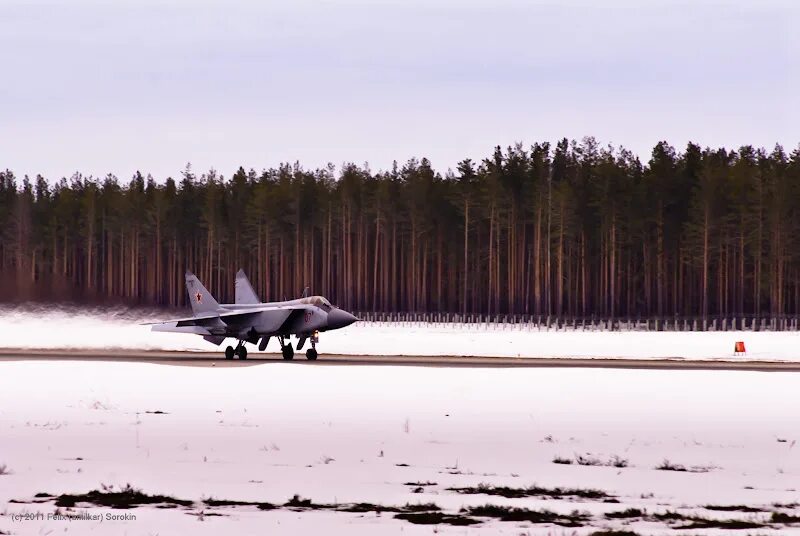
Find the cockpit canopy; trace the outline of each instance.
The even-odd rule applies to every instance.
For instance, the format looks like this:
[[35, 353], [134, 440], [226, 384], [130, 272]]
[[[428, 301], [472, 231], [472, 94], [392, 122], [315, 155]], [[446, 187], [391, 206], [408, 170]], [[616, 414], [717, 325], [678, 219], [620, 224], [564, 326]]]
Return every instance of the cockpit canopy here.
[[331, 303], [325, 298], [321, 296], [313, 296], [304, 298], [300, 301], [303, 303], [310, 304], [320, 308], [327, 312], [329, 312], [333, 307]]

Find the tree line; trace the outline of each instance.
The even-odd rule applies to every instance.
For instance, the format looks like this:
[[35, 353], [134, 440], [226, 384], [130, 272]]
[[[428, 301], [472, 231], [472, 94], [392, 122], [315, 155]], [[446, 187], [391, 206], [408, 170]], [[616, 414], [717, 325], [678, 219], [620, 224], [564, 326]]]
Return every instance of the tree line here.
[[359, 311], [438, 311], [493, 314], [506, 313], [570, 316], [796, 314], [800, 304], [800, 263], [797, 256], [800, 226], [800, 147], [789, 154], [782, 148], [703, 149], [691, 142], [682, 152], [661, 141], [645, 163], [624, 148], [603, 147], [594, 138], [500, 148], [478, 163], [467, 158], [442, 175], [424, 157], [378, 172], [351, 163], [312, 170], [288, 164], [259, 172], [240, 168], [228, 179], [213, 170], [197, 175], [188, 164], [179, 178], [155, 179], [137, 172], [129, 181], [76, 175], [52, 183], [41, 176], [17, 178], [12, 171], [0, 172], [0, 269], [4, 299], [116, 300], [131, 303], [176, 306], [186, 304], [183, 270], [193, 270], [221, 301], [232, 300], [234, 272], [244, 267], [264, 301], [297, 297], [306, 286], [343, 307]]

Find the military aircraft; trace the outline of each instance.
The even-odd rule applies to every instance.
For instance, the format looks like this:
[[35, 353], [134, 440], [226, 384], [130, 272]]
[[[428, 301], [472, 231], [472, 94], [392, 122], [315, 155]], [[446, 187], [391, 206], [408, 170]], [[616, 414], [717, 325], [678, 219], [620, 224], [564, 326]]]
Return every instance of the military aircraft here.
[[239, 270], [236, 277], [235, 292], [235, 304], [219, 304], [193, 273], [186, 271], [186, 285], [193, 316], [152, 324], [151, 331], [188, 333], [200, 335], [208, 342], [219, 345], [227, 338], [238, 339], [237, 347], [228, 346], [225, 350], [225, 359], [233, 359], [235, 354], [240, 359], [246, 359], [248, 353], [244, 343], [258, 344], [258, 349], [264, 352], [271, 337], [278, 338], [284, 360], [293, 360], [294, 352], [290, 339], [291, 335], [298, 337], [297, 350], [301, 350], [308, 340], [312, 346], [306, 351], [307, 360], [315, 360], [318, 356], [316, 345], [320, 332], [343, 328], [359, 320], [354, 315], [334, 306], [322, 296], [309, 296], [287, 301], [262, 303], [243, 271]]

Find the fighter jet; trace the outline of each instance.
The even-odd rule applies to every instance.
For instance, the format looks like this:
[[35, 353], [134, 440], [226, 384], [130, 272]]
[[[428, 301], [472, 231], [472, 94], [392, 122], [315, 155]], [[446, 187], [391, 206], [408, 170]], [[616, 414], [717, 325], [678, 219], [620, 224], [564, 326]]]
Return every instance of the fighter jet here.
[[244, 343], [258, 344], [258, 349], [264, 352], [271, 337], [278, 338], [284, 360], [293, 360], [294, 352], [290, 338], [292, 334], [298, 338], [297, 351], [301, 350], [308, 340], [312, 346], [306, 351], [307, 360], [315, 360], [318, 356], [316, 348], [320, 332], [343, 328], [359, 320], [354, 315], [334, 306], [323, 296], [305, 296], [299, 299], [277, 302], [261, 302], [243, 271], [239, 270], [236, 277], [235, 304], [219, 304], [193, 273], [186, 271], [186, 286], [193, 313], [192, 317], [170, 320], [153, 324], [151, 331], [188, 333], [200, 335], [207, 341], [217, 345], [222, 344], [226, 338], [235, 338], [238, 342], [236, 347], [228, 346], [225, 350], [225, 359], [233, 359], [235, 354], [240, 359], [246, 359], [248, 353]]

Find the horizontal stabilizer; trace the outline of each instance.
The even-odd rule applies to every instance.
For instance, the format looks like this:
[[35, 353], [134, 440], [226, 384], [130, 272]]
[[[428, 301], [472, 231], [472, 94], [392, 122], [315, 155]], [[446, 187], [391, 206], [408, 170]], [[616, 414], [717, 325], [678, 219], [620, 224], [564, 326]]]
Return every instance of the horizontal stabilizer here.
[[174, 319], [171, 319], [164, 321], [141, 323], [140, 325], [158, 325], [167, 323], [176, 324], [180, 326], [197, 325], [201, 325], [203, 320], [218, 319], [220, 314], [214, 313], [212, 314], [208, 314], [197, 316]]

